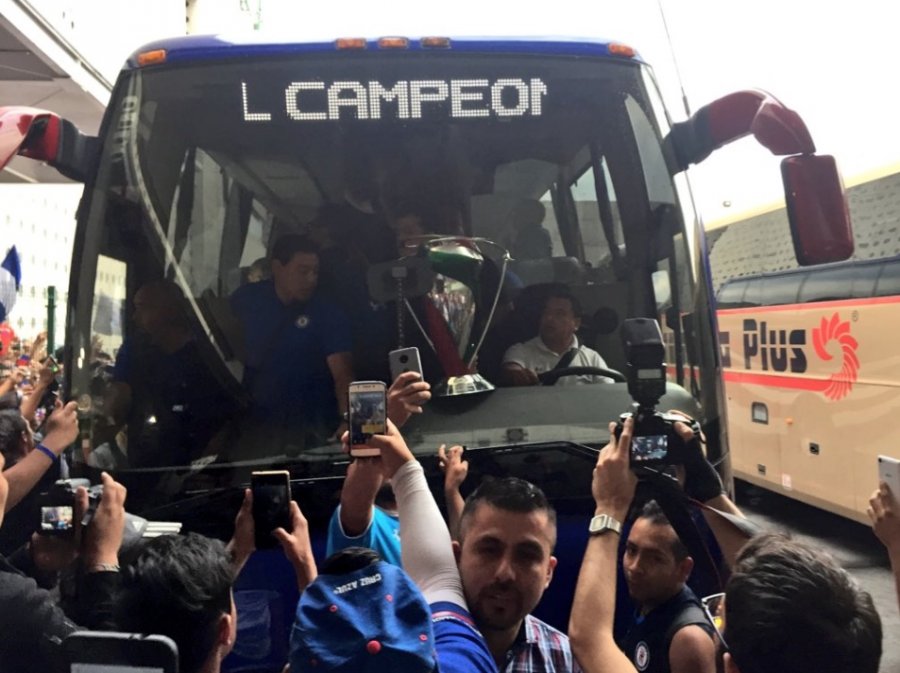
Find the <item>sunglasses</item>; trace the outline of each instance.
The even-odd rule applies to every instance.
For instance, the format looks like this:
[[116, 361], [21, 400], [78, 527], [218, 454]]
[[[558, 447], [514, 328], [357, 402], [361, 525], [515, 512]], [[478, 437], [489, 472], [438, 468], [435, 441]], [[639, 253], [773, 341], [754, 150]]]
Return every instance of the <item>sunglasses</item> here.
[[705, 597], [701, 599], [701, 604], [704, 611], [709, 622], [714, 628], [724, 650], [729, 651], [728, 646], [723, 634], [725, 629], [725, 593], [717, 593]]

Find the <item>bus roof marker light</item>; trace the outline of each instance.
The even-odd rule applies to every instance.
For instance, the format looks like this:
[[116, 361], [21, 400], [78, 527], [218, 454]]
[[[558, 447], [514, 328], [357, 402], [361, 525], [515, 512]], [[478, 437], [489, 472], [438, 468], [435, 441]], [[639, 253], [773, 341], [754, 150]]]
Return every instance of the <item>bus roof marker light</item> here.
[[167, 53], [165, 49], [158, 49], [141, 53], [137, 55], [137, 63], [139, 67], [143, 67], [165, 63], [167, 57]]
[[383, 37], [378, 39], [378, 47], [381, 49], [409, 49], [409, 39], [405, 37]]
[[338, 50], [363, 50], [367, 48], [366, 38], [338, 38], [335, 42], [335, 48]]
[[612, 43], [608, 45], [608, 50], [611, 55], [621, 56], [629, 58], [635, 57], [637, 52], [633, 47], [618, 43]]
[[420, 40], [420, 44], [422, 48], [435, 49], [449, 49], [451, 46], [451, 42], [449, 37], [442, 37], [432, 36], [430, 37], [425, 37]]

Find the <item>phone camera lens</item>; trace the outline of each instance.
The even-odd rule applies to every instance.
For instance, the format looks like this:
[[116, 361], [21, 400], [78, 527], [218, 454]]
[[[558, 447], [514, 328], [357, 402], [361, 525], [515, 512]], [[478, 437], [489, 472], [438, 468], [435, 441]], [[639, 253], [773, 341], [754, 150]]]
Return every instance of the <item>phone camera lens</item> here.
[[400, 357], [400, 361], [402, 364], [406, 364], [408, 361], [409, 357], [407, 355], [403, 355]]

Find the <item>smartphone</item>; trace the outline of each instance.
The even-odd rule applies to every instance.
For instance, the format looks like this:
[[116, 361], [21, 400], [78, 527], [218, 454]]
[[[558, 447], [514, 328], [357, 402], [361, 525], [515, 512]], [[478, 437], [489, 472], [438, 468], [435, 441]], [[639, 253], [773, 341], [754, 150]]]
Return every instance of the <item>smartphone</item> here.
[[371, 457], [381, 455], [379, 450], [364, 446], [373, 435], [386, 433], [386, 387], [384, 383], [379, 381], [362, 381], [351, 383], [349, 387], [349, 417], [351, 456], [358, 457]]
[[396, 380], [399, 375], [405, 372], [412, 371], [416, 372], [424, 378], [418, 347], [413, 347], [399, 349], [389, 352], [389, 362], [392, 380]]
[[51, 415], [55, 409], [56, 402], [59, 397], [58, 386], [56, 386], [56, 389], [50, 388], [44, 393], [37, 408], [42, 411], [43, 419], [45, 419]]
[[253, 501], [252, 508], [255, 532], [255, 541], [257, 549], [264, 549], [276, 547], [279, 543], [272, 533], [276, 528], [281, 527], [288, 531], [292, 530], [290, 510], [291, 494], [289, 472], [285, 470], [279, 471], [260, 471], [251, 473], [251, 486]]
[[92, 631], [76, 631], [67, 637], [62, 644], [63, 657], [66, 673], [178, 673], [178, 657], [177, 646], [170, 638], [160, 635], [146, 635], [114, 632]]
[[886, 482], [894, 496], [900, 502], [900, 460], [879, 454], [878, 459], [878, 470], [879, 482]]

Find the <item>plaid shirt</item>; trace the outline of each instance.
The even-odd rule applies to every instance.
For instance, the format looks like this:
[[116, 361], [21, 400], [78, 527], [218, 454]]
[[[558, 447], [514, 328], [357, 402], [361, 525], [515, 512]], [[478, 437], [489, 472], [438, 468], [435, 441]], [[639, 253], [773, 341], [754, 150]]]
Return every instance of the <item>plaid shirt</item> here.
[[583, 673], [573, 658], [568, 637], [563, 633], [531, 615], [527, 615], [512, 647], [507, 654], [507, 662], [501, 673]]

